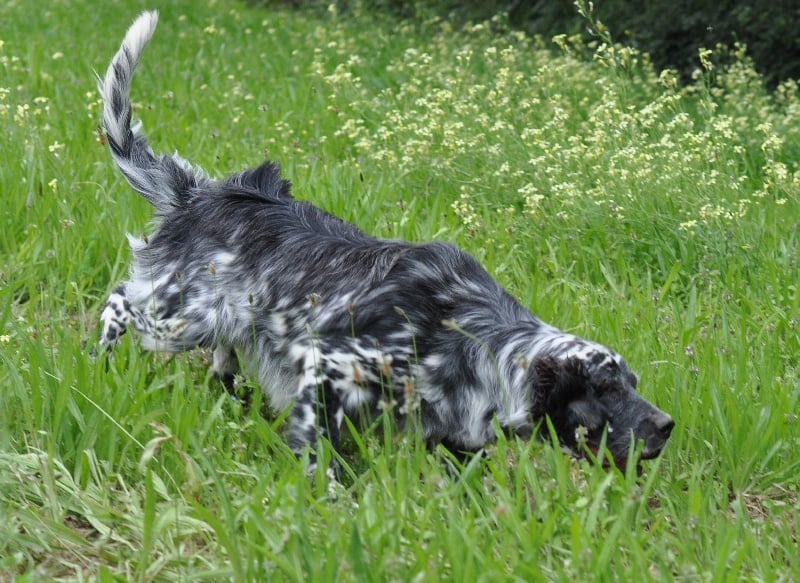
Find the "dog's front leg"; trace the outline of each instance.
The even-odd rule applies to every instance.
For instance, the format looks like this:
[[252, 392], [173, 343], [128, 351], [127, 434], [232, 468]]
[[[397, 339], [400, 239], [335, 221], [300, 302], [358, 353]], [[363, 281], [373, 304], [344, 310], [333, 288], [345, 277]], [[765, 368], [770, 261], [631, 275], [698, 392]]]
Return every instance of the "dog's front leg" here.
[[132, 307], [126, 296], [126, 290], [124, 285], [118, 285], [110, 294], [104, 307], [100, 318], [102, 326], [99, 340], [101, 345], [108, 350], [113, 349], [121, 336], [126, 332], [128, 324], [130, 323], [133, 316]]

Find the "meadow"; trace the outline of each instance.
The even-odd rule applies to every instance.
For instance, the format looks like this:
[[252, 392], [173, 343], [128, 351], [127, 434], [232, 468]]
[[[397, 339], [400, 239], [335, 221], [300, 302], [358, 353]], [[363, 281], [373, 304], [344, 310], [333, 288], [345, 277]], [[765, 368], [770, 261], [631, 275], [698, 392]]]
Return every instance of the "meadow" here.
[[[695, 82], [681, 86], [672, 72], [655, 73], [646, 56], [615, 44], [604, 31], [593, 44], [560, 35], [538, 40], [507, 29], [502, 18], [458, 28], [437, 19], [410, 23], [354, 11], [293, 11], [283, 7], [225, 0], [167, 3], [11, 0], [0, 6], [0, 381], [0, 580], [193, 581], [792, 581], [800, 578], [800, 330], [800, 96], [793, 80], [768, 93], [742, 47], [733, 47], [733, 65], [722, 69], [714, 61], [724, 49], [700, 51]], [[134, 81], [133, 100], [156, 151], [177, 151], [217, 176], [257, 164], [266, 157], [279, 161], [295, 193], [379, 236], [453, 241], [476, 256], [503, 285], [544, 320], [617, 349], [640, 375], [640, 392], [676, 418], [676, 428], [663, 456], [645, 464], [641, 477], [570, 458], [549, 443], [503, 437], [452, 480], [438, 452], [428, 452], [416, 436], [353, 428], [344, 453], [345, 476], [333, 497], [323, 472], [308, 476], [282, 440], [283, 417], [258, 400], [248, 411], [229, 399], [207, 372], [209, 355], [200, 351], [173, 356], [145, 353], [128, 334], [110, 360], [90, 356], [105, 295], [126, 275], [129, 255], [124, 233], [146, 234], [152, 210], [119, 176], [103, 143], [94, 71], [103, 71], [132, 19], [144, 8], [160, 8], [160, 26]]]

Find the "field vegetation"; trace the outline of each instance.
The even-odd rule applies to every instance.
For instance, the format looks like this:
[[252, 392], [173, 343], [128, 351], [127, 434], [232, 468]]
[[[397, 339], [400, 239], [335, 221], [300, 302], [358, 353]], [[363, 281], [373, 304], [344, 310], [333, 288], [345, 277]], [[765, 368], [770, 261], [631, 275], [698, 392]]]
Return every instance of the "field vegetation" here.
[[[554, 32], [552, 38], [533, 38], [504, 26], [502, 17], [456, 29], [445, 20], [398, 21], [355, 8], [346, 14], [224, 0], [164, 3], [65, 1], [43, 4], [12, 0], [0, 6], [0, 381], [0, 580], [592, 581], [792, 581], [800, 578], [800, 330], [800, 96], [794, 80], [767, 91], [743, 49], [700, 51], [694, 82], [682, 84], [674, 72], [655, 73], [647, 57], [600, 34], [593, 43]], [[144, 8], [161, 8], [160, 25], [134, 82], [133, 101], [157, 152], [176, 150], [217, 176], [274, 158], [293, 182], [295, 193], [381, 237], [454, 241], [473, 254], [519, 299], [549, 323], [616, 348], [641, 376], [641, 393], [674, 416], [677, 425], [663, 457], [646, 464], [640, 477], [569, 458], [549, 443], [503, 438], [453, 480], [443, 468], [441, 452], [427, 452], [417, 437], [373, 429], [352, 432], [344, 454], [345, 476], [332, 498], [324, 472], [307, 477], [282, 440], [283, 417], [258, 401], [248, 411], [228, 398], [207, 374], [208, 353], [147, 354], [128, 335], [110, 360], [90, 356], [105, 295], [125, 276], [130, 255], [124, 233], [145, 234], [152, 212], [115, 171], [99, 131], [100, 105], [93, 71], [103, 71], [131, 21]]]

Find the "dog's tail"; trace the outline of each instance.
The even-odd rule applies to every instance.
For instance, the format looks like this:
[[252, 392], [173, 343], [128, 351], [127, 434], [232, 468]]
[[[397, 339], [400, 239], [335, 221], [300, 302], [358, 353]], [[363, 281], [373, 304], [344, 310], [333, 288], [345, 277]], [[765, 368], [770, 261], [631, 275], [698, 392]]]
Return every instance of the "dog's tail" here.
[[120, 48], [112, 60], [103, 79], [99, 79], [99, 88], [103, 102], [103, 119], [106, 135], [114, 161], [131, 186], [155, 207], [158, 212], [165, 213], [183, 206], [191, 196], [194, 188], [208, 183], [209, 179], [205, 172], [195, 167], [176, 154], [155, 156], [141, 128], [141, 123], [132, 124], [132, 106], [130, 98], [131, 79], [144, 49], [154, 33], [158, 18], [158, 12], [143, 12], [129, 28]]

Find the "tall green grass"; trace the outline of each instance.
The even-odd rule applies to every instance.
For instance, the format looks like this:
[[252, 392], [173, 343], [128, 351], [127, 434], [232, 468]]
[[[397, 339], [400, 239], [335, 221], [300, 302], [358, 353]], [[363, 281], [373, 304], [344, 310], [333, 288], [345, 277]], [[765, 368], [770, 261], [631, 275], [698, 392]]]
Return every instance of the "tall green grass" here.
[[295, 185], [295, 193], [381, 236], [454, 241], [476, 255], [506, 287], [547, 321], [619, 349], [642, 377], [641, 392], [673, 415], [678, 423], [664, 456], [647, 464], [641, 478], [570, 459], [548, 444], [500, 438], [487, 457], [473, 460], [456, 481], [414, 435], [396, 436], [375, 428], [353, 434], [344, 453], [345, 478], [332, 494], [324, 475], [308, 477], [283, 443], [283, 417], [263, 414], [265, 402], [243, 412], [208, 378], [206, 354], [148, 355], [127, 337], [109, 362], [89, 357], [104, 296], [126, 273], [129, 254], [122, 234], [146, 232], [152, 210], [122, 182], [97, 136], [99, 109], [93, 70], [103, 71], [132, 18], [147, 5], [77, 1], [40, 5], [13, 1], [0, 7], [0, 186], [4, 203], [0, 215], [0, 577], [4, 580], [522, 580], [796, 580], [800, 574], [797, 534], [800, 523], [798, 268], [800, 97], [793, 81], [768, 94], [742, 52], [730, 69], [718, 70], [705, 54], [694, 85], [679, 88], [672, 73], [654, 74], [645, 56], [601, 40], [591, 47], [560, 36], [552, 43], [503, 30], [503, 19], [454, 31], [445, 22], [399, 23], [362, 13], [300, 12], [222, 0], [205, 6], [180, 0], [161, 7], [160, 26], [134, 82], [133, 98], [156, 151], [176, 150], [218, 175], [276, 158]]

